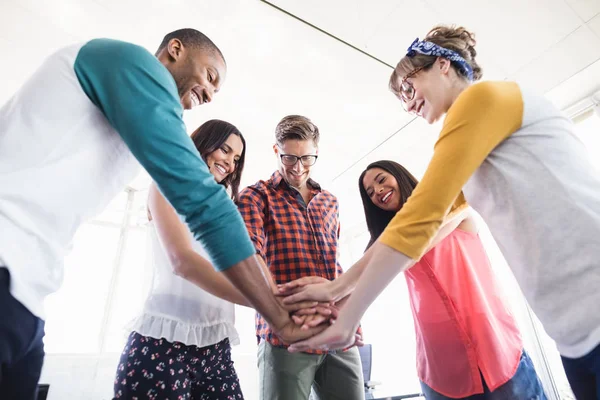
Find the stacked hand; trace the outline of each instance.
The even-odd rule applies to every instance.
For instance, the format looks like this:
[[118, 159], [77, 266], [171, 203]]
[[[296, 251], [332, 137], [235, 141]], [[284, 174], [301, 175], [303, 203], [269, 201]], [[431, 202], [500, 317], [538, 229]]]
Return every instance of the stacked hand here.
[[285, 297], [291, 294], [292, 295], [298, 292], [307, 285], [314, 284], [321, 284], [329, 282], [326, 278], [311, 276], [287, 283], [282, 285], [278, 285], [275, 295], [279, 297], [281, 304], [290, 314], [292, 320], [304, 330], [316, 327], [322, 324], [327, 323], [336, 318], [338, 309], [332, 301], [320, 301], [304, 295], [300, 298], [296, 297]]
[[282, 300], [282, 306], [291, 313], [292, 319], [302, 331], [308, 332], [317, 329], [317, 335], [301, 342], [297, 342], [290, 346], [289, 351], [305, 351], [312, 348], [325, 350], [346, 348], [354, 345], [363, 346], [362, 337], [355, 333], [356, 329], [348, 331], [352, 334], [345, 334], [348, 330], [334, 325], [340, 309], [346, 299], [344, 299], [336, 303], [333, 300], [333, 293], [331, 289], [332, 282], [322, 277], [311, 276], [298, 279], [278, 286], [278, 295]]

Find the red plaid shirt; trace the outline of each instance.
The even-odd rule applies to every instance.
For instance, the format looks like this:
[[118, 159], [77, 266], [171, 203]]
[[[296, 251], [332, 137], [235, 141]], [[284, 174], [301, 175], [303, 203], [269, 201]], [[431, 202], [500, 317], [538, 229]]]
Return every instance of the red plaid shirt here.
[[[319, 276], [332, 281], [343, 272], [338, 260], [339, 209], [336, 197], [329, 192], [322, 190], [316, 182], [308, 180], [312, 198], [306, 206], [300, 193], [288, 185], [279, 172], [275, 172], [269, 180], [259, 182], [243, 190], [240, 194], [238, 206], [258, 254], [264, 259], [276, 283], [280, 284], [292, 281], [305, 276]], [[256, 332], [258, 342], [263, 339], [275, 346], [286, 347], [279, 338], [273, 334], [265, 320], [257, 312], [256, 319]], [[323, 352], [315, 351], [310, 353], [322, 354]]]

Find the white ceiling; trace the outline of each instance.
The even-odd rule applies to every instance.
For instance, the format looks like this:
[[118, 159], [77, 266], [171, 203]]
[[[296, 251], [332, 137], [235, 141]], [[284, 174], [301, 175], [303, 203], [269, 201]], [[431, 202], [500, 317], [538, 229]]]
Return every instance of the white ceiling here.
[[[547, 95], [562, 110], [600, 89], [600, 0], [453, 0], [329, 0], [325, 2], [318, 0], [268, 0], [267, 2], [392, 66], [405, 54], [406, 49], [417, 36], [421, 38], [438, 23], [463, 25], [476, 33], [478, 60], [484, 71], [484, 79], [514, 79]], [[369, 150], [374, 149], [341, 176], [335, 178], [333, 182], [334, 191], [342, 200], [342, 212], [352, 225], [362, 223], [361, 202], [358, 193], [358, 176], [368, 163], [385, 158], [400, 161], [417, 176], [422, 176], [441, 126], [430, 126], [416, 119], [382, 145], [374, 142]]]
[[[415, 37], [423, 37], [431, 27], [439, 23], [462, 25], [475, 32], [478, 40], [478, 59], [483, 67], [485, 79], [513, 79], [544, 92], [556, 89], [565, 81], [590, 67], [595, 61], [600, 60], [600, 0], [453, 0], [329, 0], [325, 2], [318, 0], [269, 0], [269, 2], [343, 40], [394, 66]], [[589, 94], [586, 87], [575, 86], [575, 100]], [[554, 99], [561, 107], [569, 105], [569, 99]], [[600, 73], [592, 86], [600, 87]]]
[[436, 23], [460, 23], [477, 33], [479, 58], [487, 79], [514, 79], [545, 92], [558, 105], [563, 108], [600, 89], [600, 0], [456, 0], [451, 2], [444, 0], [272, 0], [277, 6], [383, 61], [379, 62], [267, 4], [258, 0], [0, 0], [0, 50], [5, 61], [0, 66], [0, 104], [6, 101], [50, 53], [63, 46], [96, 37], [118, 38], [143, 45], [153, 52], [165, 33], [183, 27], [193, 27], [206, 33], [224, 52], [228, 65], [228, 77], [222, 90], [213, 103], [188, 112], [185, 117], [190, 131], [207, 119], [220, 118], [236, 124], [246, 136], [248, 148], [244, 185], [268, 177], [276, 165], [272, 150], [274, 127], [280, 118], [291, 113], [306, 115], [315, 121], [322, 132], [321, 155], [315, 172], [317, 178], [341, 198], [343, 227], [350, 228], [363, 220], [357, 185], [358, 175], [367, 163], [384, 157], [401, 161], [419, 177], [423, 172], [439, 129], [413, 119], [402, 111], [400, 105], [386, 87], [391, 69], [383, 63], [394, 65], [415, 37], [422, 37]]

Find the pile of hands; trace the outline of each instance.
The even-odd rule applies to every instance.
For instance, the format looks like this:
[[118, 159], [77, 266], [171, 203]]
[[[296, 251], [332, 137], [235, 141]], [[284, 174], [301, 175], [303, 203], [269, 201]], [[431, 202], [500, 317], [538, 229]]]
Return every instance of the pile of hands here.
[[[355, 345], [363, 346], [362, 337], [354, 331], [349, 334], [346, 329], [334, 325], [338, 317], [340, 310], [347, 298], [336, 302], [333, 298], [332, 282], [324, 278], [315, 276], [304, 277], [284, 284], [277, 285], [275, 293], [284, 309], [290, 313], [290, 317], [295, 325], [294, 331], [279, 335], [285, 342], [293, 344], [288, 348], [292, 352], [311, 350], [329, 350], [345, 348]], [[310, 335], [317, 335], [309, 338]]]

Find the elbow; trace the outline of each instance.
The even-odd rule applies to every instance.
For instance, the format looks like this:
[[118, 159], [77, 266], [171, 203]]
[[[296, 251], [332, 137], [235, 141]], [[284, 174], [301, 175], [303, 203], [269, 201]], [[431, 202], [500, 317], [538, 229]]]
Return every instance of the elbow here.
[[187, 279], [190, 270], [186, 255], [179, 253], [168, 254], [169, 260], [173, 270], [174, 274], [182, 278]]

